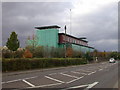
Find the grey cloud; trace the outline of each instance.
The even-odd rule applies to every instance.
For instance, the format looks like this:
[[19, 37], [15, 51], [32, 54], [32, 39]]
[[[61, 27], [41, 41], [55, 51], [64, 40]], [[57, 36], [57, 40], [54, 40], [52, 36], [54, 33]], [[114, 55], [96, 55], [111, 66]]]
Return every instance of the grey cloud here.
[[[61, 3], [55, 2], [35, 2], [37, 3], [29, 2], [25, 2], [21, 3], [17, 2], [7, 2], [2, 4], [2, 15], [3, 15], [2, 19], [3, 28], [2, 26], [3, 34], [3, 44], [4, 46], [7, 39], [12, 31], [16, 31], [16, 32], [18, 35], [22, 47], [24, 47], [27, 36], [32, 36], [35, 30], [34, 29], [35, 26], [50, 25], [56, 24], [62, 26], [61, 31], [64, 31], [64, 26], [65, 24], [69, 24], [69, 22], [65, 22], [66, 18], [68, 19], [69, 15], [68, 14], [67, 16], [65, 11], [69, 10], [70, 8], [74, 8], [71, 3], [66, 2], [59, 2]], [[83, 16], [79, 16], [75, 18], [72, 18], [72, 35], [74, 35], [78, 37], [86, 36], [88, 39], [90, 46], [94, 46], [96, 48], [100, 50], [112, 50], [117, 48], [117, 44], [115, 43], [110, 42], [110, 39], [117, 39], [118, 32], [117, 27], [117, 8], [115, 4], [108, 4], [110, 5], [100, 8], [94, 12]], [[68, 28], [68, 33], [69, 31], [69, 25]], [[101, 42], [99, 41], [104, 40]], [[109, 42], [106, 41], [109, 40]]]
[[48, 16], [53, 15], [57, 13], [60, 13], [64, 11], [66, 7], [70, 7], [71, 6], [67, 3], [57, 2], [38, 2], [40, 3], [36, 2], [31, 2], [33, 3], [27, 2], [18, 2], [20, 3], [16, 2], [18, 3], [14, 2], [10, 2], [12, 3], [3, 3], [3, 14], [4, 12], [6, 16], [9, 16], [11, 13], [11, 17], [18, 16], [27, 16], [28, 18], [32, 18], [37, 16], [38, 15], [50, 15]]
[[[116, 4], [113, 3], [98, 10], [85, 16], [78, 17], [77, 16], [73, 22], [78, 24], [77, 27], [73, 27], [74, 33], [72, 34], [79, 36], [77, 37], [85, 36], [87, 37], [89, 42], [91, 43], [89, 44], [100, 50], [109, 50], [107, 51], [113, 50], [113, 47], [116, 51], [117, 50], [118, 44], [118, 43], [114, 44], [114, 46], [112, 42], [107, 43], [109, 42], [106, 41], [112, 39], [118, 40], [118, 27], [117, 8]], [[99, 41], [103, 39], [107, 40], [105, 41], [103, 42], [98, 44], [98, 40]]]
[[5, 2], [7, 3], [3, 3], [2, 8], [3, 13], [2, 11], [3, 18], [2, 22], [3, 23], [2, 27], [3, 33], [3, 45], [5, 45], [5, 43], [10, 33], [10, 32], [15, 31], [18, 33], [19, 38], [21, 42], [21, 45], [22, 47], [25, 46], [25, 43], [24, 43], [28, 35], [31, 36], [32, 36], [32, 35], [34, 31], [34, 27], [36, 26], [49, 25], [58, 24], [63, 25], [60, 19], [60, 18], [64, 18], [64, 12], [66, 9], [71, 7], [71, 5], [70, 3], [56, 2], [46, 2], [42, 3], [44, 2], [38, 2], [40, 3], [36, 2], [37, 3], [30, 2], [32, 3], [28, 2], [21, 2], [23, 3], [15, 2]]
[[[91, 45], [95, 45], [96, 48], [100, 51], [105, 51], [103, 50], [108, 51], [115, 51], [116, 50], [117, 52], [118, 48], [118, 41], [114, 39], [112, 40], [105, 40], [91, 41], [90, 43]], [[111, 43], [112, 43], [112, 44], [111, 45]], [[111, 49], [111, 47], [112, 47], [112, 48]]]

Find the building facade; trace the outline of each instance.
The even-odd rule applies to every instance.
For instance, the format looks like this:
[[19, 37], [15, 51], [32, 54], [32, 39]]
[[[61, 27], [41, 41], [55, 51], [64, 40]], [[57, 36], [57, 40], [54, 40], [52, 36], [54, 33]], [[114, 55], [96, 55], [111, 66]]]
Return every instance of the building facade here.
[[66, 47], [69, 47], [73, 49], [74, 50], [84, 52], [90, 52], [94, 51], [94, 48], [89, 46], [88, 45], [88, 41], [81, 39], [83, 38], [79, 38], [63, 33], [59, 33], [59, 31], [60, 27], [56, 25], [52, 26], [38, 27], [35, 27], [36, 31], [35, 29], [37, 40], [37, 45], [40, 46], [45, 46], [57, 48], [64, 48], [66, 44]]

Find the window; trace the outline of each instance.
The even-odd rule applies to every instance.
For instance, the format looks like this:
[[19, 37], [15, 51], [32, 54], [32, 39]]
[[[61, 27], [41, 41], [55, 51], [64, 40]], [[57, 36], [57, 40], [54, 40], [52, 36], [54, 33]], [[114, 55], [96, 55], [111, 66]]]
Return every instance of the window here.
[[75, 44], [75, 39], [74, 42]]
[[76, 39], [75, 42], [76, 44]]

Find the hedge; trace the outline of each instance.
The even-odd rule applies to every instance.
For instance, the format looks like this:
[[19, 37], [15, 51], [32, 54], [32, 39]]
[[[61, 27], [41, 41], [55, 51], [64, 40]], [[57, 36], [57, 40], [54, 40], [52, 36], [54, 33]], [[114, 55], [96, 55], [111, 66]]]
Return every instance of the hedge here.
[[33, 59], [27, 58], [14, 58], [10, 59], [3, 59], [2, 62], [2, 70], [3, 72], [10, 71], [15, 71], [26, 70], [37, 69], [46, 68], [57, 67], [64, 66], [75, 65], [86, 64], [87, 62], [85, 59], [81, 58], [31, 58]]

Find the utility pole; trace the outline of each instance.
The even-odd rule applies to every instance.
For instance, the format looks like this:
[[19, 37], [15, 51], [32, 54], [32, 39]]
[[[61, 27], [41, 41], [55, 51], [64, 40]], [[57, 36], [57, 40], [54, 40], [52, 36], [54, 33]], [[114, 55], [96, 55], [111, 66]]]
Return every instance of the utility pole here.
[[65, 26], [65, 59], [66, 57], [66, 24]]
[[70, 36], [72, 32], [71, 29], [72, 31], [71, 27], [72, 29], [71, 25], [72, 27], [71, 18], [71, 8], [70, 11]]

